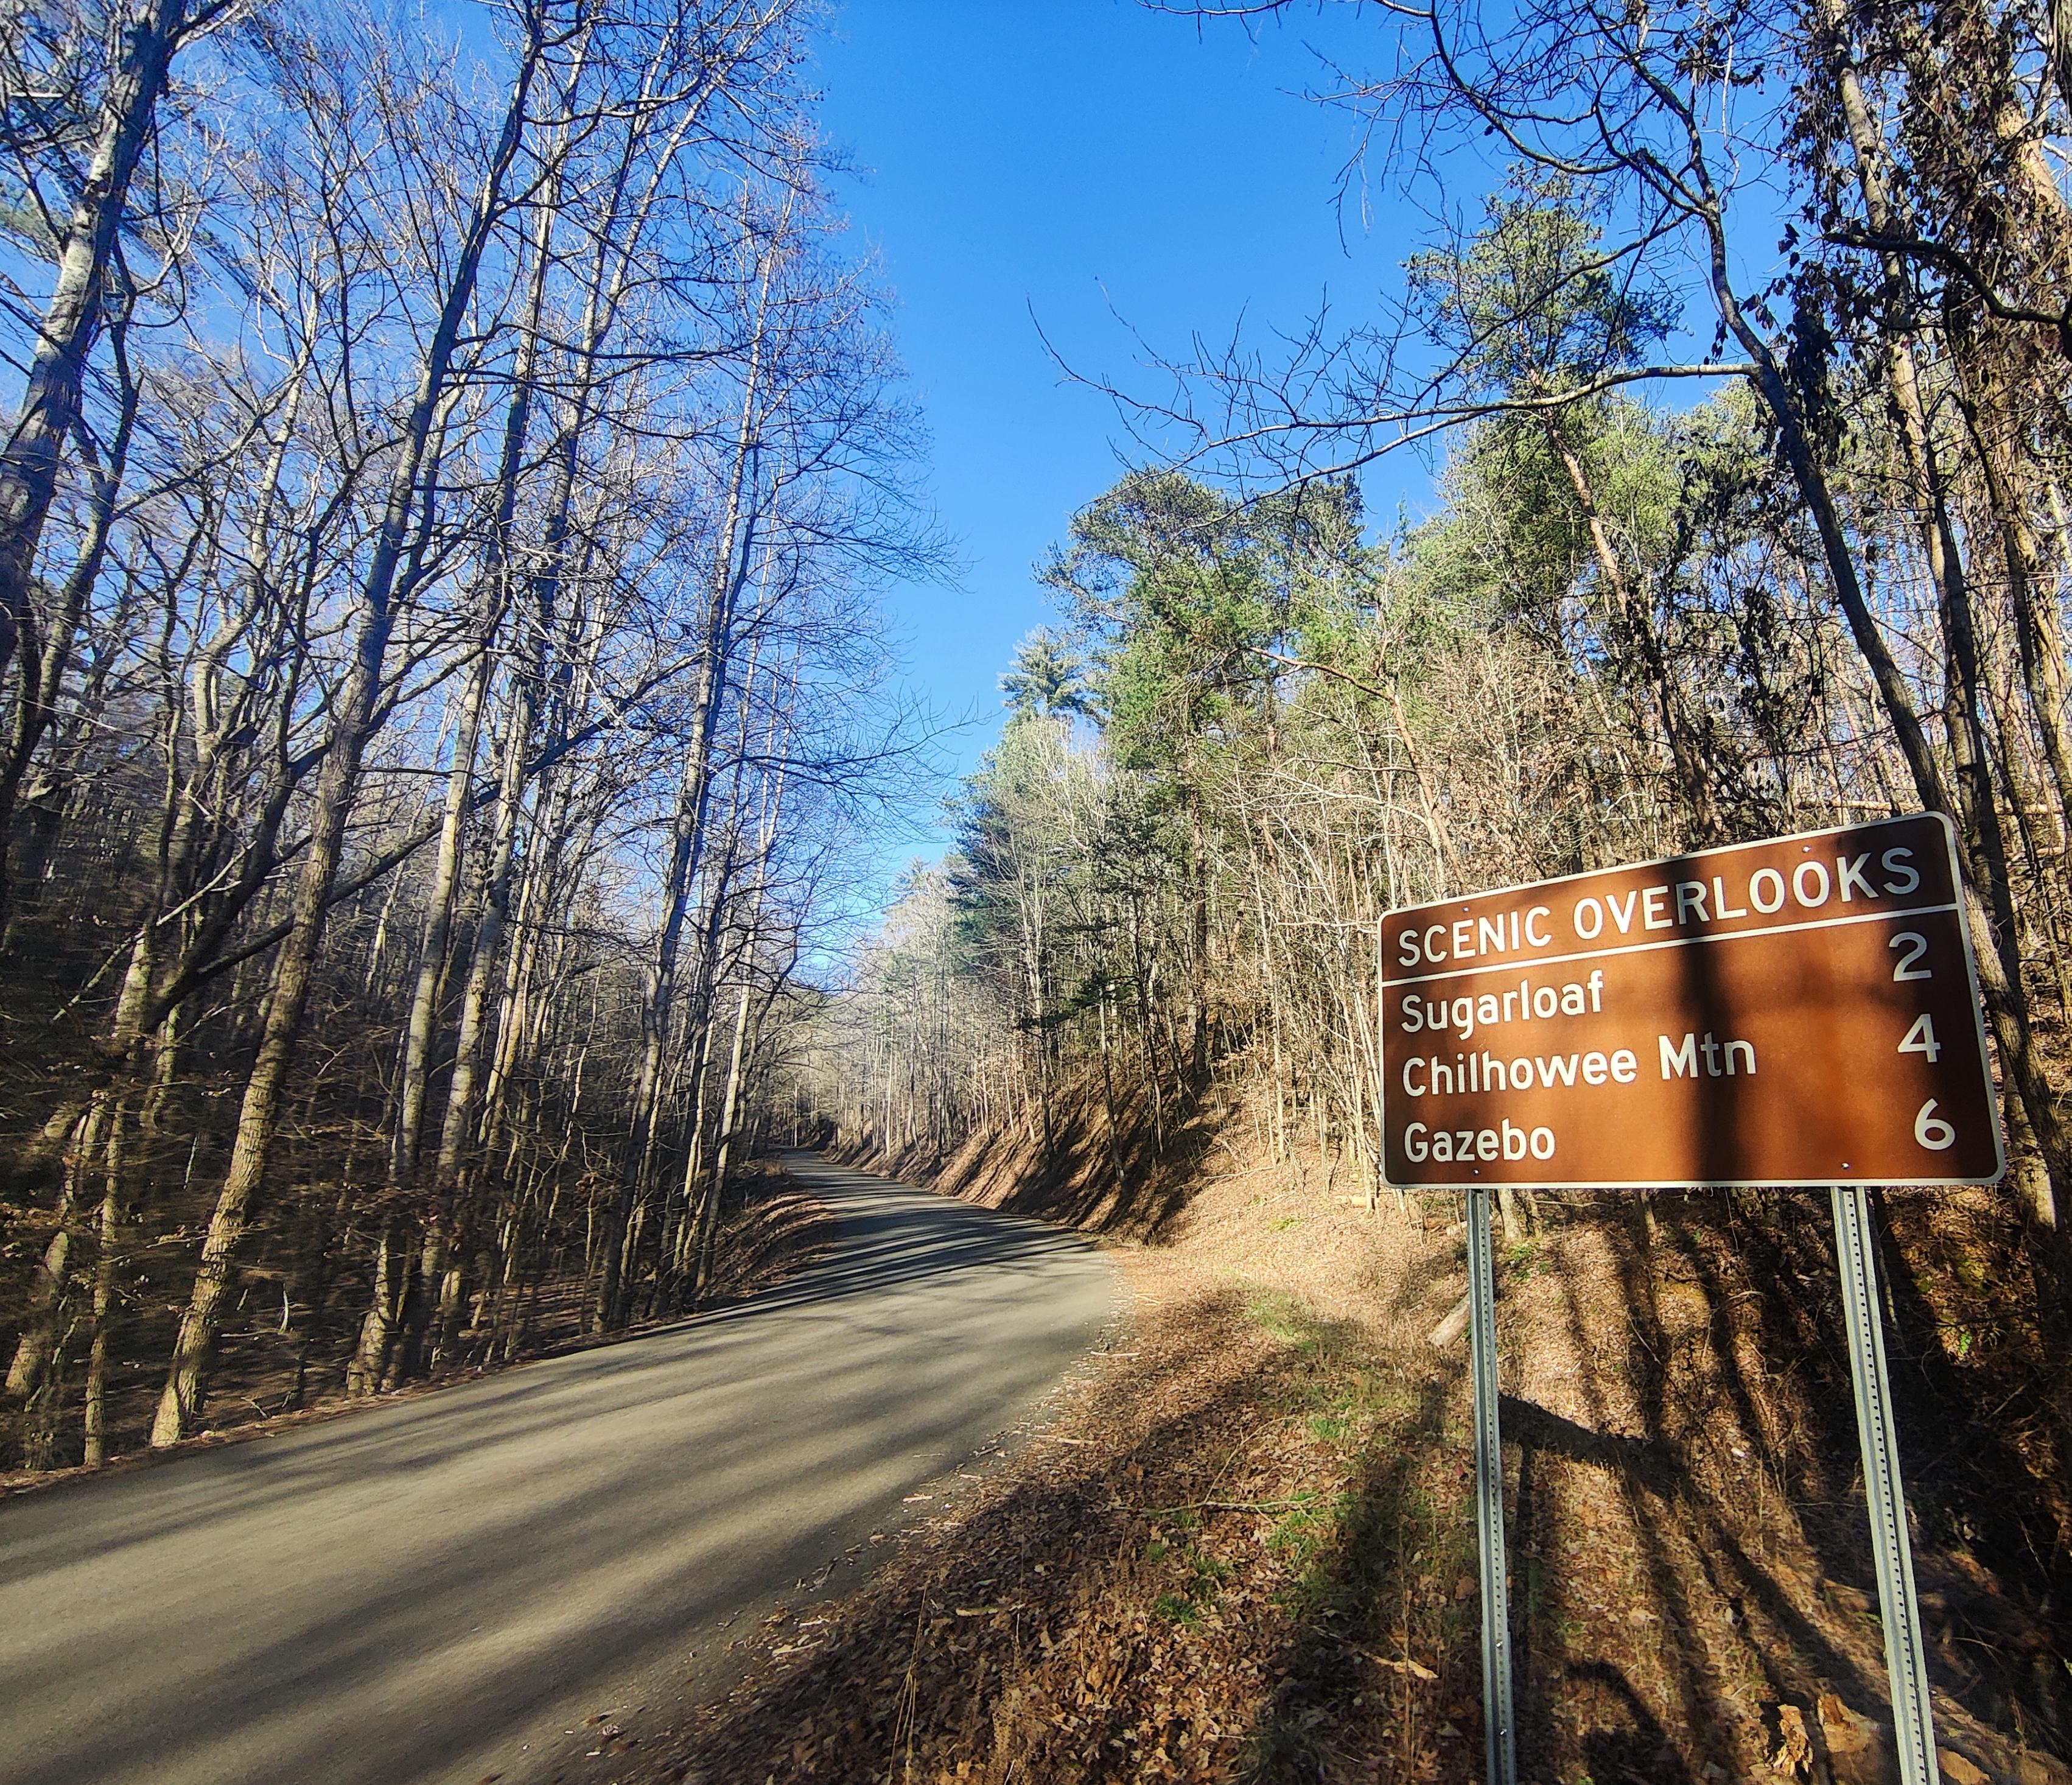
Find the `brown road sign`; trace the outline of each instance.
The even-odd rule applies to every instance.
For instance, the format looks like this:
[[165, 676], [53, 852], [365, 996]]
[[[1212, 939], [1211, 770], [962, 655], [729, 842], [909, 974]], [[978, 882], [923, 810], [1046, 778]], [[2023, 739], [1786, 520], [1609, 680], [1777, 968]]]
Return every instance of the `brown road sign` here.
[[1949, 824], [1933, 813], [1734, 846], [1396, 911], [1382, 920], [1385, 1166], [1388, 1182], [1409, 1187], [1985, 1182], [2001, 1174], [2004, 1157]]

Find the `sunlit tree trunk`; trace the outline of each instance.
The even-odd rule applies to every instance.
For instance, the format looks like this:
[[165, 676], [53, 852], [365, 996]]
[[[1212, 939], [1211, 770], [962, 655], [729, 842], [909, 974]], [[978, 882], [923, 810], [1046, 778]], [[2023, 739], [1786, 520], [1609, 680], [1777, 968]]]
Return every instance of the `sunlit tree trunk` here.
[[526, 102], [541, 58], [537, 21], [520, 58], [500, 138], [476, 198], [419, 376], [360, 596], [352, 660], [335, 700], [314, 796], [309, 839], [290, 907], [290, 925], [277, 959], [257, 1056], [246, 1084], [228, 1172], [204, 1240], [199, 1270], [179, 1331], [152, 1430], [154, 1446], [170, 1445], [186, 1435], [202, 1404], [206, 1363], [249, 1208], [263, 1179], [313, 978], [330, 888], [339, 864], [364, 754], [376, 717], [385, 656], [396, 619], [393, 599], [413, 525], [430, 526], [434, 517], [417, 512], [429, 497], [420, 485], [441, 411], [450, 400], [454, 356], [490, 233], [508, 206], [504, 190], [523, 134]]
[[31, 603], [38, 548], [56, 493], [64, 446], [80, 415], [87, 368], [104, 318], [109, 273], [138, 165], [151, 135], [156, 109], [165, 91], [173, 59], [190, 24], [189, 0], [150, 0], [125, 19], [119, 58], [101, 101], [95, 146], [68, 220], [50, 300], [40, 321], [22, 399], [0, 454], [0, 680], [12, 664], [24, 627], [32, 623]]

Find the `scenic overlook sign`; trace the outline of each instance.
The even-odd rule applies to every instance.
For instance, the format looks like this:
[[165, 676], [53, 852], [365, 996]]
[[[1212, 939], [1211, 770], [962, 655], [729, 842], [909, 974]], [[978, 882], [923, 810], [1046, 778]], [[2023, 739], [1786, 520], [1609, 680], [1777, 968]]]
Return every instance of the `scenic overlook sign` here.
[[1407, 1187], [1982, 1182], [2000, 1174], [2003, 1154], [1948, 821], [1931, 813], [1713, 849], [1392, 912], [1382, 923], [1384, 1162], [1388, 1182]]

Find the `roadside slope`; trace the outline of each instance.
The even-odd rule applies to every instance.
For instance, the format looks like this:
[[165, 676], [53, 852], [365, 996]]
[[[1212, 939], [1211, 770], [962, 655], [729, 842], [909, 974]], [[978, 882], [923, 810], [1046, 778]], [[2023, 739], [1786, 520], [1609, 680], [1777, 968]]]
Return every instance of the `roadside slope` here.
[[124, 1475], [27, 1497], [0, 1507], [0, 1782], [43, 1785], [149, 1777], [171, 1785], [269, 1781], [424, 1783], [526, 1775], [588, 1717], [646, 1690], [691, 1691], [726, 1663], [723, 1631], [897, 1518], [904, 1497], [1026, 1409], [1097, 1335], [1112, 1311], [1111, 1268], [1078, 1237], [804, 1160], [792, 1168], [841, 1217], [841, 1236], [826, 1256], [771, 1294], [643, 1339], [541, 1363], [443, 1394]]
[[[1137, 1295], [1133, 1329], [1071, 1391], [1044, 1445], [836, 1610], [775, 1635], [770, 1661], [670, 1753], [688, 1779], [832, 1782], [870, 1775], [952, 1779], [1448, 1780], [1476, 1775], [1481, 1746], [1467, 1375], [1462, 1343], [1429, 1341], [1463, 1289], [1462, 1232], [1445, 1196], [1368, 1209], [1311, 1158], [1274, 1161], [1242, 1148], [1243, 1110], [1211, 1110], [1176, 1174], [1114, 1187], [1092, 1146], [1055, 1177], [1034, 1170], [1012, 1134], [904, 1169], [969, 1195], [1157, 1236], [1120, 1252]], [[1712, 1195], [1542, 1199], [1540, 1229], [1504, 1252], [1499, 1319], [1524, 1775], [1688, 1785], [1762, 1779], [1878, 1785], [1889, 1775], [1880, 1629], [1868, 1570], [1846, 1363], [1821, 1199]], [[1998, 1486], [2025, 1479], [2014, 1442], [1938, 1434], [1919, 1273], [1893, 1273], [1908, 1463], [1946, 1778], [1972, 1785], [2069, 1785], [2052, 1607], [2008, 1539], [2021, 1506]], [[1933, 1244], [1989, 1261], [1996, 1240], [1987, 1199], [1891, 1199], [1894, 1256], [1919, 1261]], [[1984, 1372], [1955, 1386], [1976, 1414], [1996, 1405]]]

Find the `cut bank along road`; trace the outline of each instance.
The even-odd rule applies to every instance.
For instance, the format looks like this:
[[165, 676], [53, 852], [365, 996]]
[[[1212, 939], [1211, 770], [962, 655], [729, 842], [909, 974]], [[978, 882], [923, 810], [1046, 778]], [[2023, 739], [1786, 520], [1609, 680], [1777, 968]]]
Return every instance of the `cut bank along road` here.
[[1079, 1237], [792, 1154], [786, 1165], [840, 1217], [839, 1239], [824, 1258], [766, 1294], [659, 1333], [304, 1429], [0, 1504], [0, 1780], [9, 1785], [404, 1784], [531, 1776], [586, 1715], [684, 1687], [684, 1653], [722, 1651], [726, 1630], [902, 1513], [902, 1499], [1026, 1411], [1103, 1327], [1115, 1294], [1109, 1262]]

